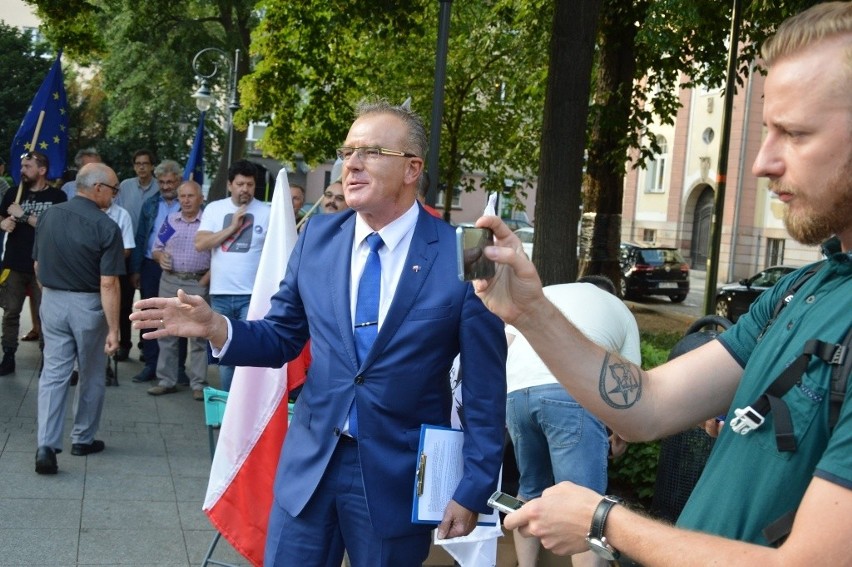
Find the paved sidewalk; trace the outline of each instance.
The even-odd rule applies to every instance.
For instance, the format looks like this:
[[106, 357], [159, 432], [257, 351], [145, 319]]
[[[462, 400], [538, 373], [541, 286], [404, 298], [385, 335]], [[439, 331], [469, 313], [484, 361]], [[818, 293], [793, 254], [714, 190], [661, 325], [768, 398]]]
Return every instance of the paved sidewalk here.
[[[38, 374], [40, 355], [37, 343], [22, 342], [16, 356], [17, 372], [0, 378], [0, 566], [54, 566], [123, 565], [160, 567], [200, 565], [215, 532], [201, 509], [211, 464], [202, 402], [194, 401], [187, 386], [177, 393], [156, 397], [145, 393], [150, 384], [135, 384], [130, 379], [142, 369], [135, 347], [129, 361], [118, 363], [119, 387], [107, 387], [99, 438], [107, 444], [104, 452], [84, 457], [70, 455], [70, 410], [76, 388], [71, 388], [63, 452], [57, 456], [59, 468], [58, 475], [39, 475], [34, 472], [36, 445]], [[213, 558], [239, 565], [248, 564], [222, 539]], [[21, 319], [22, 334], [31, 329], [27, 305]], [[218, 386], [218, 372], [212, 365], [207, 381]]]
[[[108, 387], [98, 437], [106, 443], [104, 452], [83, 457], [70, 455], [70, 434], [73, 398], [76, 388], [70, 388], [63, 452], [57, 455], [59, 470], [58, 475], [37, 475], [34, 470], [37, 420], [38, 371], [41, 355], [37, 343], [21, 342], [16, 355], [16, 373], [0, 378], [0, 567], [69, 567], [98, 566], [171, 567], [200, 566], [215, 532], [201, 508], [208, 483], [210, 455], [203, 403], [193, 400], [187, 385], [174, 394], [152, 397], [145, 392], [154, 383], [136, 384], [131, 379], [142, 369], [135, 346], [128, 361], [118, 363], [118, 387]], [[212, 559], [243, 567], [250, 564], [221, 538]], [[499, 539], [497, 567], [510, 567], [516, 564], [511, 536]], [[449, 567], [454, 563], [445, 551], [434, 546], [424, 566]], [[565, 558], [557, 560], [545, 552], [539, 565], [570, 564]], [[21, 334], [31, 329], [27, 303], [21, 317]], [[217, 367], [209, 366], [208, 382], [216, 388], [219, 384]]]

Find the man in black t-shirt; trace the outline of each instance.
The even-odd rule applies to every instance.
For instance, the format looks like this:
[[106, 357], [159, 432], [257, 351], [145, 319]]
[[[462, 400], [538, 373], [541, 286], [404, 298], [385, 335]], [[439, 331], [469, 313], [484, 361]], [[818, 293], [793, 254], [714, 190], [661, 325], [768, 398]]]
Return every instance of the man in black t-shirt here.
[[104, 400], [106, 357], [115, 353], [119, 346], [119, 315], [120, 297], [118, 277], [125, 273], [124, 250], [119, 226], [103, 212], [118, 189], [118, 180], [113, 170], [100, 162], [83, 165], [77, 177], [77, 194], [70, 202], [60, 204], [46, 211], [37, 228], [33, 253], [37, 261], [35, 267], [43, 288], [42, 315], [45, 363], [39, 379], [37, 449], [35, 467], [37, 474], [55, 474], [58, 469], [56, 455], [63, 447], [63, 435], [71, 371], [76, 358], [79, 365], [79, 383], [73, 411], [73, 425], [71, 433], [71, 455], [83, 456], [104, 451], [105, 443], [96, 439]]
[[49, 169], [48, 157], [38, 151], [30, 151], [21, 158], [21, 179], [23, 183], [23, 190], [19, 200], [15, 189], [8, 190], [0, 205], [0, 229], [8, 233], [3, 261], [0, 267], [0, 297], [4, 311], [0, 344], [3, 350], [3, 358], [0, 362], [0, 377], [15, 372], [15, 355], [18, 345], [20, 315], [24, 301], [29, 290], [35, 313], [38, 313], [41, 297], [41, 293], [34, 273], [32, 255], [35, 231], [38, 219], [51, 205], [67, 201], [66, 195], [60, 190], [48, 185], [46, 176]]

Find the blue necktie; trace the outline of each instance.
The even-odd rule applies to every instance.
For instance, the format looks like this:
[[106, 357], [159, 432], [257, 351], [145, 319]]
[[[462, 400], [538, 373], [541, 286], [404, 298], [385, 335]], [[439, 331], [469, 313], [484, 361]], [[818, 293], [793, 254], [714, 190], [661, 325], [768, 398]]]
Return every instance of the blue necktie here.
[[[381, 287], [381, 263], [378, 252], [384, 243], [378, 233], [372, 233], [365, 238], [370, 249], [359, 283], [356, 305], [354, 329], [354, 338], [358, 363], [362, 364], [374, 342], [377, 335], [378, 327], [379, 302]], [[355, 402], [353, 401], [349, 417], [349, 432], [352, 437], [358, 438], [357, 409]]]

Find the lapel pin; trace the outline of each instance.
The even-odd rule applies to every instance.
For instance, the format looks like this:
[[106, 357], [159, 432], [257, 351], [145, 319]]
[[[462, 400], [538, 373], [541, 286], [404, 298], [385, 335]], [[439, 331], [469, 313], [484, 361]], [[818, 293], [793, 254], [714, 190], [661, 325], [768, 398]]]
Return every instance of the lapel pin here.
[[412, 268], [412, 270], [416, 273], [420, 271], [421, 267], [418, 265], [413, 265]]

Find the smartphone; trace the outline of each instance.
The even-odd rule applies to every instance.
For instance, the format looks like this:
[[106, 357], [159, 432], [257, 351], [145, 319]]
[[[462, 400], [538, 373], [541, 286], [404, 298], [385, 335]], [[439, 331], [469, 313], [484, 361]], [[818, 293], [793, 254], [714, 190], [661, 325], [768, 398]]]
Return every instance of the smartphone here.
[[492, 229], [461, 226], [456, 229], [457, 245], [458, 272], [459, 278], [463, 281], [468, 281], [476, 279], [486, 279], [494, 276], [496, 268], [495, 263], [484, 256], [484, 248], [493, 244], [493, 234]]
[[516, 498], [498, 490], [493, 493], [487, 502], [488, 506], [506, 514], [513, 512], [521, 508], [524, 503]]

